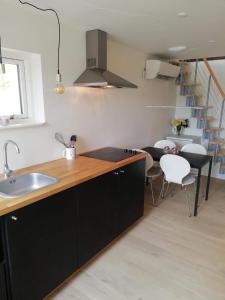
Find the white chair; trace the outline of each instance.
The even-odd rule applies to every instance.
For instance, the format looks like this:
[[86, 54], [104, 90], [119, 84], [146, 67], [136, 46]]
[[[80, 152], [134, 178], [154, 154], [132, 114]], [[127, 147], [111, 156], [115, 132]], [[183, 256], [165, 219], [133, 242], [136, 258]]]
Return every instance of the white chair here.
[[[181, 151], [191, 153], [198, 154], [207, 155], [207, 151], [205, 147], [203, 145], [194, 143], [189, 143], [191, 144], [187, 144], [182, 147]], [[191, 172], [194, 176], [198, 176], [198, 170], [193, 168], [192, 167]], [[204, 197], [204, 193], [202, 190], [201, 193], [202, 197]]]
[[152, 201], [154, 206], [158, 205], [157, 204], [155, 199], [153, 185], [153, 181], [157, 178], [162, 175], [162, 171], [160, 167], [159, 166], [155, 166], [154, 163], [152, 156], [147, 152], [143, 150], [139, 149], [131, 149], [138, 152], [141, 152], [146, 154], [145, 175], [146, 179], [146, 184], [147, 186], [150, 182], [152, 197]]
[[[207, 155], [207, 151], [205, 147], [200, 144], [190, 143], [191, 144], [187, 144], [183, 146], [181, 150], [182, 152], [186, 152], [190, 153], [197, 154]], [[193, 168], [191, 169], [191, 173], [195, 175], [196, 177], [198, 174], [198, 170]]]
[[165, 147], [169, 147], [171, 149], [177, 146], [176, 145], [174, 142], [173, 142], [169, 140], [159, 140], [161, 141], [157, 141], [154, 145], [154, 147], [164, 149]]
[[180, 185], [185, 190], [188, 203], [189, 212], [189, 216], [191, 216], [191, 206], [189, 194], [187, 191], [187, 186], [194, 184], [196, 179], [195, 176], [190, 173], [191, 168], [189, 162], [184, 158], [177, 155], [169, 154], [167, 154], [162, 156], [160, 160], [160, 164], [161, 168], [164, 173], [164, 177], [163, 184], [161, 192], [161, 194], [164, 193], [164, 186], [167, 181], [168, 184], [173, 183]]
[[[163, 149], [166, 147], [169, 147], [170, 150], [176, 147], [176, 144], [175, 143], [171, 141], [166, 139], [167, 140], [161, 140], [157, 141], [154, 145], [154, 147], [158, 148]], [[156, 166], [159, 166], [159, 162], [154, 162], [155, 167]]]
[[186, 152], [198, 154], [207, 155], [207, 151], [205, 147], [200, 144], [190, 143], [191, 144], [187, 144], [182, 147], [181, 151]]
[[[173, 142], [169, 140], [161, 140], [157, 141], [154, 145], [154, 147], [158, 148], [163, 149], [166, 147], [169, 147], [170, 150], [175, 147], [176, 147], [176, 144]], [[154, 163], [155, 166], [159, 166], [159, 163], [158, 162], [154, 162]]]

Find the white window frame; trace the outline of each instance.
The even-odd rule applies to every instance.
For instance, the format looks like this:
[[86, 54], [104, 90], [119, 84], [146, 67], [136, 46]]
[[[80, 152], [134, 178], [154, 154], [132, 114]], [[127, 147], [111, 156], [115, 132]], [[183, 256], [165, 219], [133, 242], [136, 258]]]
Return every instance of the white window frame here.
[[16, 65], [17, 66], [18, 78], [18, 82], [21, 106], [22, 113], [18, 115], [13, 114], [14, 119], [25, 119], [29, 117], [28, 114], [27, 92], [26, 85], [27, 80], [25, 76], [25, 69], [24, 62], [25, 61], [12, 58], [7, 58], [3, 57], [3, 63], [8, 64]]
[[17, 127], [21, 125], [21, 127], [32, 125], [41, 125], [45, 123], [44, 99], [43, 92], [43, 85], [41, 63], [41, 55], [39, 54], [22, 51], [18, 50], [2, 48], [3, 58], [3, 62], [8, 63], [14, 64], [18, 65], [19, 85], [21, 97], [23, 113], [20, 115], [14, 115], [14, 119], [9, 122], [11, 123], [7, 126], [1, 126], [0, 124], [0, 129]]

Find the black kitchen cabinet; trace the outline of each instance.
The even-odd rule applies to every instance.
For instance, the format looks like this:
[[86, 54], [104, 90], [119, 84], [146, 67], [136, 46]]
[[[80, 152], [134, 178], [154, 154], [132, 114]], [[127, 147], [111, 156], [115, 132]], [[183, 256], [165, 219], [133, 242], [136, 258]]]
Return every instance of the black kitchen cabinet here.
[[120, 169], [115, 172], [117, 179], [117, 186], [116, 184], [117, 192], [117, 196], [115, 200], [117, 204], [116, 215], [116, 230], [118, 234], [123, 231], [137, 220], [143, 215], [144, 205], [144, 192], [145, 170], [145, 160], [139, 160]]
[[77, 269], [77, 227], [75, 189], [69, 189], [46, 199], [16, 211], [6, 216], [6, 232], [8, 247], [9, 264], [10, 268], [12, 300], [40, 300], [55, 288], [72, 273]]
[[78, 210], [79, 236], [78, 247], [79, 267], [87, 261], [135, 221], [143, 215], [144, 195], [144, 177], [145, 161], [141, 160], [85, 183], [80, 186], [80, 189], [78, 203]]
[[4, 264], [2, 263], [0, 263], [0, 299], [3, 300], [7, 300], [6, 284], [6, 280], [5, 271]]
[[6, 285], [7, 287], [6, 280], [5, 263], [3, 247], [3, 243], [2, 226], [2, 221], [0, 218], [0, 299], [3, 300], [7, 300], [7, 292]]
[[113, 239], [115, 235], [114, 224], [114, 204], [111, 200], [111, 196], [109, 193], [109, 188], [112, 184], [112, 174], [107, 174], [89, 181], [81, 185], [80, 186], [78, 204], [79, 241], [78, 242], [78, 256], [79, 266], [83, 265], [87, 261], [92, 257], [100, 250], [105, 246]]
[[[4, 237], [0, 239], [0, 300], [41, 300], [81, 266], [101, 250], [123, 231], [143, 215], [144, 195], [145, 159], [130, 164], [101, 176], [97, 177], [77, 186], [54, 195], [2, 217], [4, 230], [2, 230]], [[1, 239], [5, 243], [2, 248]]]

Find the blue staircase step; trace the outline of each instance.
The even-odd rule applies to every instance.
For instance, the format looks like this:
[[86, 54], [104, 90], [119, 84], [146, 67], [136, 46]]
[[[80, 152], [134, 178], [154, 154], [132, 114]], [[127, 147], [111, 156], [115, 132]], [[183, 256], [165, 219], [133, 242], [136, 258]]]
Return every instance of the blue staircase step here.
[[197, 106], [197, 100], [195, 96], [194, 95], [192, 96], [187, 96], [186, 99], [186, 106], [188, 107], [192, 107]]

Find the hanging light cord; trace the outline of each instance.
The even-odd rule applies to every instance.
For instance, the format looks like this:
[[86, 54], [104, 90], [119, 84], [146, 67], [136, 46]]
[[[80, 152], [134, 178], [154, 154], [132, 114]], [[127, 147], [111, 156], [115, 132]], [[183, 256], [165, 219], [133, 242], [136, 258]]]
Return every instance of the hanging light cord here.
[[57, 67], [57, 73], [60, 74], [60, 51], [61, 35], [61, 27], [59, 18], [58, 14], [54, 9], [50, 8], [45, 8], [47, 9], [41, 8], [35, 5], [28, 2], [23, 2], [25, 1], [17, 0], [23, 5], [28, 5], [38, 10], [46, 12], [46, 11], [50, 11], [54, 13], [56, 16], [58, 24], [58, 50]]
[[1, 43], [1, 35], [0, 37], [0, 64], [2, 64], [2, 56]]

